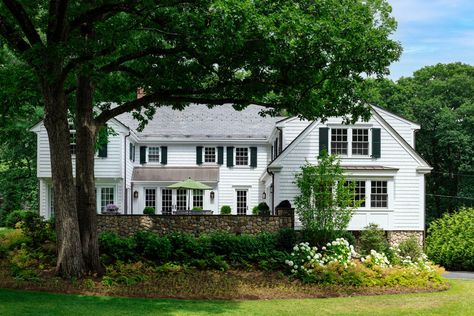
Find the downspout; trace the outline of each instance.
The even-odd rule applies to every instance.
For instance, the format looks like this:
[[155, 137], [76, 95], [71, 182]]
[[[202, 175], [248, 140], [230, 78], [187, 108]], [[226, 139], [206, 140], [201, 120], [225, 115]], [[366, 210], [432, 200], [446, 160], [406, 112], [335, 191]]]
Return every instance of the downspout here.
[[124, 208], [125, 212], [123, 213], [127, 214], [128, 210], [127, 195], [126, 187], [127, 175], [127, 160], [128, 158], [126, 154], [127, 154], [127, 148], [126, 143], [127, 139], [131, 134], [131, 132], [130, 129], [128, 135], [125, 135], [124, 140], [124, 186], [123, 190], [124, 194]]
[[269, 170], [267, 166], [266, 172], [272, 176], [272, 183], [270, 188], [271, 188], [272, 199], [272, 203], [271, 207], [272, 211], [272, 215], [275, 215], [275, 208], [274, 210], [275, 205], [274, 194], [275, 190], [274, 183], [274, 173], [270, 171]]

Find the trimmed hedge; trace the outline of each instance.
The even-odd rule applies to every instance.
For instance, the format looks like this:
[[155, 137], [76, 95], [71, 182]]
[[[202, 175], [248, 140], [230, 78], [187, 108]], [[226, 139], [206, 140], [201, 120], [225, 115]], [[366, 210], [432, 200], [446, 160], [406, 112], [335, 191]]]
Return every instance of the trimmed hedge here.
[[427, 246], [426, 250], [428, 257], [436, 263], [441, 265], [450, 270], [465, 270], [474, 271], [474, 208], [463, 208], [457, 212], [450, 214], [446, 213], [443, 217], [432, 222], [428, 229]]

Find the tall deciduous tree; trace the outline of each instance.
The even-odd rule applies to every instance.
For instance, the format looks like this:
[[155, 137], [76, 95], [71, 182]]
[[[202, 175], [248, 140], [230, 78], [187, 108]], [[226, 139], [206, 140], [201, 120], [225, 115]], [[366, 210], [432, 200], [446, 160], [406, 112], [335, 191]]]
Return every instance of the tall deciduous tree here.
[[[386, 75], [388, 65], [399, 57], [400, 45], [388, 38], [397, 25], [390, 15], [390, 7], [385, 0], [272, 1], [260, 0], [200, 0], [196, 1], [166, 0], [131, 1], [107, 0], [69, 1], [65, 0], [35, 1], [2, 0], [0, 8], [0, 34], [3, 40], [34, 72], [42, 94], [45, 110], [44, 123], [49, 136], [58, 234], [58, 272], [65, 276], [82, 275], [87, 271], [99, 271], [94, 184], [94, 145], [98, 132], [108, 120], [122, 113], [134, 111], [136, 117], [145, 123], [154, 113], [154, 107], [166, 105], [181, 109], [191, 102], [210, 106], [233, 103], [238, 110], [252, 103], [266, 106], [269, 112], [282, 109], [309, 118], [352, 114], [351, 119], [369, 115], [369, 111], [358, 100], [364, 75]], [[68, 110], [74, 114], [77, 139], [75, 191], [69, 149]], [[147, 95], [140, 99], [130, 99], [114, 107], [100, 101], [119, 101], [130, 95], [138, 87], [144, 87]]]
[[372, 102], [417, 122], [421, 125], [421, 130], [416, 133], [416, 149], [433, 167], [432, 173], [427, 177], [427, 215], [429, 221], [438, 217], [444, 212], [454, 210], [464, 205], [474, 205], [474, 66], [460, 63], [440, 64], [425, 67], [417, 71], [410, 77], [400, 79], [396, 82], [384, 80], [369, 82], [372, 88], [368, 89]]

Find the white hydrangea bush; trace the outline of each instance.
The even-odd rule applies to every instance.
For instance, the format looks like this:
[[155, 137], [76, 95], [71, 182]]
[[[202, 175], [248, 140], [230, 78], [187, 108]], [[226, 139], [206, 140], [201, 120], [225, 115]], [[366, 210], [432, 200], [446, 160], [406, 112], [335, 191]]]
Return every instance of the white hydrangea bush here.
[[350, 245], [346, 239], [342, 238], [337, 238], [337, 239], [327, 244], [326, 246], [322, 247], [323, 254], [322, 256], [322, 260], [324, 264], [335, 263], [341, 265], [345, 267], [352, 263], [353, 257], [358, 256], [354, 249], [353, 245]]
[[322, 267], [323, 263], [321, 259], [321, 254], [317, 252], [318, 248], [316, 247], [310, 247], [308, 242], [302, 242], [301, 244], [295, 245], [289, 259], [285, 260], [285, 264], [289, 267], [292, 274], [297, 275], [309, 275], [314, 273], [314, 268], [319, 265]]
[[390, 261], [384, 253], [379, 253], [376, 251], [372, 249], [369, 255], [366, 256], [361, 258], [361, 262], [366, 266], [370, 268], [375, 266], [383, 268], [386, 268], [391, 267]]

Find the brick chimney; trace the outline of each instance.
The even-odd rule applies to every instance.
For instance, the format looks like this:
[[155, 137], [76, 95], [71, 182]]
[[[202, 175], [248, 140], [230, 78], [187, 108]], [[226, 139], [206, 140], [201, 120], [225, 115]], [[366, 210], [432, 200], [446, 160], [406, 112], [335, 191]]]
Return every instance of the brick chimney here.
[[144, 88], [140, 87], [137, 88], [136, 98], [139, 99], [146, 95], [145, 92]]

